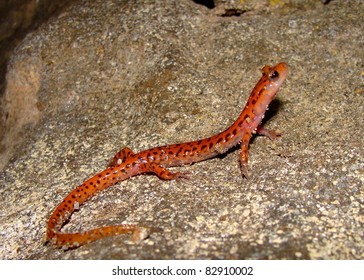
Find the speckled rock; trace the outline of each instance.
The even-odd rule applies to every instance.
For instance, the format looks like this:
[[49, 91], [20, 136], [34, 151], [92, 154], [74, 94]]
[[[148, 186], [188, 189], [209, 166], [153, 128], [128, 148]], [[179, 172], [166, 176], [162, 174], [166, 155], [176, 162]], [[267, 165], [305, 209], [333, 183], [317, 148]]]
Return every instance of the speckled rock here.
[[[364, 24], [362, 17], [364, 6], [362, 1], [333, 1], [326, 5], [319, 4], [303, 9], [290, 5], [262, 6], [236, 14], [224, 14], [221, 6], [210, 10], [191, 1], [175, 1], [138, 3], [129, 1], [80, 1], [65, 10], [26, 38], [13, 55], [8, 72], [7, 100], [12, 103], [26, 95], [28, 101], [19, 107], [23, 114], [16, 114], [16, 106], [10, 104], [13, 116], [20, 118], [26, 139], [0, 174], [0, 244], [0, 259], [364, 259], [364, 179], [363, 124], [364, 100], [363, 75]], [[282, 137], [275, 142], [257, 136], [250, 145], [250, 178], [242, 179], [238, 165], [238, 150], [230, 151], [226, 156], [179, 168], [192, 173], [191, 179], [167, 182], [159, 180], [156, 176], [139, 176], [111, 187], [85, 203], [62, 230], [74, 231], [123, 222], [157, 226], [164, 229], [138, 244], [131, 243], [128, 236], [106, 238], [71, 251], [61, 251], [43, 243], [47, 218], [62, 199], [76, 186], [105, 167], [112, 156], [121, 148], [127, 146], [136, 151], [159, 145], [193, 140], [215, 134], [230, 125], [241, 111], [252, 88], [260, 77], [259, 68], [266, 64], [273, 64], [284, 60], [291, 66], [289, 76], [266, 117], [265, 127], [282, 131]]]

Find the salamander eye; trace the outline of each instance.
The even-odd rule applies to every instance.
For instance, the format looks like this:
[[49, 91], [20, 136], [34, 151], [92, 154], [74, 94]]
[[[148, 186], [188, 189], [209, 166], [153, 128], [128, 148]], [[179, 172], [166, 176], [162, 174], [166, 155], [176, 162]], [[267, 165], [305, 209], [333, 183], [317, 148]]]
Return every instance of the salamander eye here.
[[274, 71], [270, 73], [269, 78], [270, 80], [274, 80], [278, 79], [279, 75], [278, 71], [274, 70]]

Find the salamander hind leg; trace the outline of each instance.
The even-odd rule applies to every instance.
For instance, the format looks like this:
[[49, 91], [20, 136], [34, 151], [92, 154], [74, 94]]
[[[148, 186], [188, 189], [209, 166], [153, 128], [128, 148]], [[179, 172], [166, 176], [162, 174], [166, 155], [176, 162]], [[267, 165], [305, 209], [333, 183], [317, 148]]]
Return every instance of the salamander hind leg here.
[[170, 171], [166, 168], [156, 163], [151, 163], [149, 166], [149, 172], [153, 172], [154, 173], [160, 178], [166, 180], [171, 180], [183, 178], [188, 178], [188, 172], [172, 172]]
[[120, 164], [125, 161], [125, 159], [129, 157], [134, 155], [133, 151], [127, 147], [125, 147], [117, 153], [116, 153], [114, 157], [108, 165], [108, 167], [113, 167]]

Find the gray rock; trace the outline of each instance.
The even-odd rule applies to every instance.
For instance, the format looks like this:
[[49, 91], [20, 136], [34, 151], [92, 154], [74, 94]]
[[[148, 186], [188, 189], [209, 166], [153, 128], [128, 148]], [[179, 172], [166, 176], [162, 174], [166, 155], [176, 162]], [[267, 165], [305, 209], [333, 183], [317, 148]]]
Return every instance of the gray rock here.
[[[318, 4], [301, 9], [294, 6], [266, 7], [257, 6], [239, 14], [224, 17], [224, 5], [210, 10], [191, 1], [148, 1], [144, 3], [103, 1], [79, 1], [26, 37], [13, 56], [8, 70], [6, 96], [9, 117], [13, 122], [13, 139], [23, 136], [24, 140], [0, 174], [1, 216], [0, 259], [364, 259], [363, 207], [364, 203], [363, 108], [363, 52], [364, 46], [362, 13], [364, 6], [362, 1], [333, 1], [326, 5]], [[135, 223], [163, 228], [163, 233], [156, 233], [138, 244], [132, 243], [127, 235], [105, 238], [74, 250], [64, 251], [43, 243], [47, 220], [54, 209], [73, 188], [104, 168], [115, 153], [126, 146], [137, 152], [154, 146], [194, 140], [218, 133], [231, 124], [240, 113], [250, 92], [260, 77], [259, 69], [266, 64], [275, 64], [285, 60], [290, 66], [290, 74], [265, 119], [266, 128], [282, 131], [282, 138], [273, 142], [263, 137], [256, 137], [250, 145], [249, 180], [241, 178], [238, 161], [239, 150], [230, 151], [226, 156], [175, 169], [192, 172], [190, 180], [163, 181], [152, 175], [138, 176], [111, 187], [82, 205], [62, 230], [71, 232], [120, 223]]]

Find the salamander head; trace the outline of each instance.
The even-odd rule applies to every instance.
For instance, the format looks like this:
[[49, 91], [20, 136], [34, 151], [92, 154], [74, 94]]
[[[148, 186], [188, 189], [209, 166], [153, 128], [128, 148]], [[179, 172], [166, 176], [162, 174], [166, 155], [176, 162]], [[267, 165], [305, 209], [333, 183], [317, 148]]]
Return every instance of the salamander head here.
[[267, 93], [272, 94], [273, 94], [272, 98], [275, 95], [282, 84], [285, 80], [288, 72], [288, 65], [284, 62], [282, 62], [273, 67], [269, 66], [264, 66], [262, 69], [263, 76], [262, 79], [264, 85], [267, 92]]
[[252, 110], [254, 109], [256, 115], [262, 114], [266, 111], [267, 107], [273, 99], [278, 91], [280, 87], [286, 78], [288, 70], [288, 64], [282, 62], [277, 65], [273, 67], [269, 66], [264, 66], [262, 69], [262, 76], [261, 78], [253, 90], [250, 96], [248, 106]]
[[264, 66], [262, 70], [262, 77], [252, 91], [244, 110], [242, 113], [245, 117], [247, 114], [252, 121], [249, 123], [249, 127], [252, 129], [257, 127], [263, 118], [266, 111], [269, 105], [275, 96], [285, 79], [287, 75], [288, 69], [288, 65], [283, 62], [273, 67], [269, 66]]

